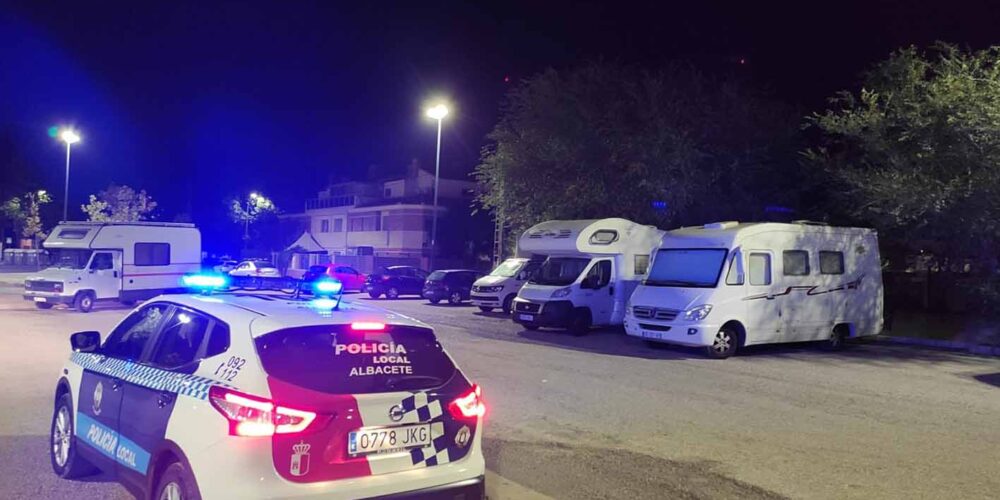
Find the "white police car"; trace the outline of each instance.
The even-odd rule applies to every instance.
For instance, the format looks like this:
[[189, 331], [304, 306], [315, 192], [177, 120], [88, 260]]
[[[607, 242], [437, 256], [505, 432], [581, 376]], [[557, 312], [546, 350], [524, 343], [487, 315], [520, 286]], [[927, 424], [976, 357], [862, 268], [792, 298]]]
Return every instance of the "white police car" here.
[[164, 499], [209, 498], [355, 498], [439, 493], [451, 498], [483, 498], [485, 466], [481, 446], [484, 406], [479, 389], [456, 367], [429, 327], [409, 318], [376, 309], [324, 299], [301, 301], [264, 294], [162, 295], [133, 310], [101, 343], [98, 331], [72, 334], [73, 352], [57, 383], [51, 433], [51, 460], [54, 471], [63, 478], [79, 477], [100, 470], [113, 476], [137, 496]]

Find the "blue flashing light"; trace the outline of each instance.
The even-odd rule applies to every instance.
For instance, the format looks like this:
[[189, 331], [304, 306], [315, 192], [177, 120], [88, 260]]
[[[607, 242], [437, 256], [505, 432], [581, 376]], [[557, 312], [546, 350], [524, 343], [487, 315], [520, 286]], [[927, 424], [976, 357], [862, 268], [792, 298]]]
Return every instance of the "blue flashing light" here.
[[342, 290], [343, 286], [340, 281], [329, 279], [325, 279], [314, 282], [313, 286], [315, 296], [316, 295], [332, 295], [340, 293]]
[[228, 281], [225, 276], [214, 274], [194, 274], [183, 276], [182, 281], [185, 287], [194, 288], [205, 290], [224, 288], [228, 285]]
[[310, 301], [310, 306], [315, 309], [322, 311], [328, 311], [336, 308], [339, 304], [339, 300], [330, 299], [324, 298], [317, 298]]

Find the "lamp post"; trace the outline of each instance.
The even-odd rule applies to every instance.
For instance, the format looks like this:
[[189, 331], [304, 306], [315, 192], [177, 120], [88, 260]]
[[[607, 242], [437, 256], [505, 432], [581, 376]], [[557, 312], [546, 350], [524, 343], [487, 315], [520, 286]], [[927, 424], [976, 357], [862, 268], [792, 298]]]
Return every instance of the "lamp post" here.
[[249, 223], [251, 214], [250, 213], [250, 205], [251, 201], [255, 201], [259, 195], [255, 192], [251, 192], [248, 198], [245, 203], [245, 210], [244, 214], [245, 222], [245, 228], [244, 239], [247, 243], [249, 239]]
[[65, 129], [60, 132], [59, 137], [62, 141], [66, 143], [66, 160], [65, 164], [66, 170], [64, 196], [64, 202], [63, 221], [68, 220], [69, 185], [70, 167], [70, 158], [71, 146], [81, 140], [80, 135], [71, 129]]
[[437, 135], [433, 202], [432, 229], [431, 238], [430, 270], [434, 271], [434, 262], [436, 254], [436, 240], [438, 209], [438, 191], [440, 167], [442, 124], [444, 117], [448, 115], [449, 111], [448, 107], [443, 104], [438, 104], [426, 110], [427, 117], [437, 120]]

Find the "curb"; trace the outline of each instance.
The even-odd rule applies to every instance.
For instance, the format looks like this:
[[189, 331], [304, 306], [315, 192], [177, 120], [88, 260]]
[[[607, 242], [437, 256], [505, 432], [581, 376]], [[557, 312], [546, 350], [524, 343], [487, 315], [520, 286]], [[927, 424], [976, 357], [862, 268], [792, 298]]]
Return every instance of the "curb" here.
[[988, 356], [1000, 356], [1000, 346], [977, 344], [966, 342], [932, 339], [878, 335], [873, 339], [880, 342], [904, 345], [919, 346], [940, 349], [960, 351], [965, 351], [974, 354]]

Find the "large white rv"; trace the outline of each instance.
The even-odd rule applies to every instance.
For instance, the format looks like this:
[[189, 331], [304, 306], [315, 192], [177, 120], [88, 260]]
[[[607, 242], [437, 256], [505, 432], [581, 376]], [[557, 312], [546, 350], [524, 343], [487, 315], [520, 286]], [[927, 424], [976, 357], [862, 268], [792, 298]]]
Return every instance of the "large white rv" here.
[[829, 347], [840, 347], [845, 339], [879, 334], [883, 323], [883, 290], [877, 234], [871, 229], [835, 227], [810, 223], [749, 223], [724, 222], [669, 231], [654, 255], [649, 274], [631, 296], [625, 324], [627, 334], [652, 341], [704, 347], [709, 356], [720, 358], [731, 356], [745, 345], [805, 341], [826, 341]]
[[152, 297], [161, 293], [181, 288], [182, 275], [200, 270], [201, 254], [200, 231], [192, 224], [143, 222], [127, 223], [63, 222], [55, 228], [42, 245], [50, 254], [51, 266], [25, 280], [24, 298], [35, 303], [38, 308], [47, 309], [56, 304], [67, 304], [83, 312], [89, 312], [97, 300], [118, 300], [127, 303]]
[[593, 325], [619, 325], [624, 318], [626, 301], [647, 271], [651, 253], [665, 233], [657, 228], [618, 218], [595, 220], [557, 220], [540, 223], [525, 231], [518, 242], [518, 252], [522, 255], [546, 255], [545, 261], [520, 290], [514, 301], [513, 320], [528, 329], [536, 329], [543, 326], [569, 329], [576, 333], [584, 333]]

